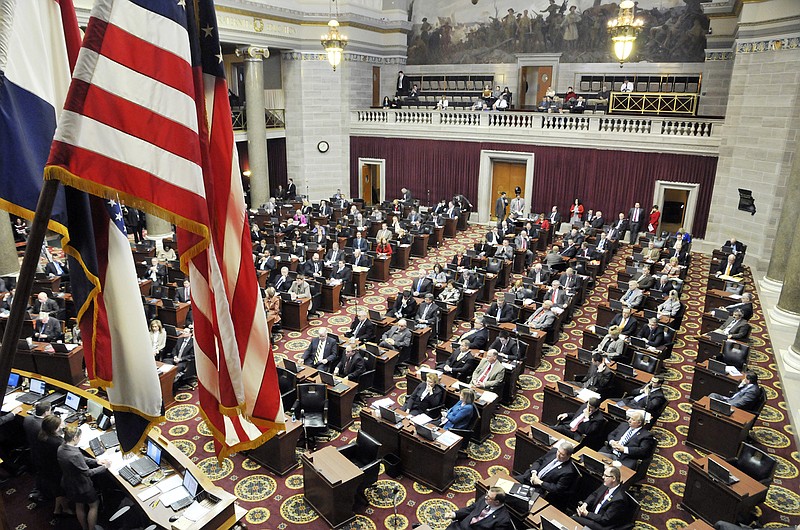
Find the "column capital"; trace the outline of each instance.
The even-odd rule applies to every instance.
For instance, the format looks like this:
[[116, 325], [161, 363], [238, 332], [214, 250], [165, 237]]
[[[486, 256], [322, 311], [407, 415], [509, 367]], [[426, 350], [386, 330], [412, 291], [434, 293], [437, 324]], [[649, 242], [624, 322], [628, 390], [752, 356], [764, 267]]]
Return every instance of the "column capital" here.
[[243, 57], [247, 60], [252, 60], [259, 61], [268, 58], [270, 55], [268, 48], [261, 47], [255, 46], [246, 46], [235, 49], [235, 52], [238, 57]]

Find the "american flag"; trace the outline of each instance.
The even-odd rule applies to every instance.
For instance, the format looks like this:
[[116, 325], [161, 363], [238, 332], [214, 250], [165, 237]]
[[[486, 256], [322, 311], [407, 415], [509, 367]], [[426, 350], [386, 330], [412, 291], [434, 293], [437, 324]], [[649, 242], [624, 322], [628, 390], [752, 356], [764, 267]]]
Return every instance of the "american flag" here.
[[246, 210], [233, 137], [230, 109], [213, 2], [209, 0], [98, 0], [93, 8], [62, 119], [51, 152], [46, 178], [57, 178], [80, 189], [108, 197], [117, 195], [128, 204], [176, 223], [181, 265], [190, 277], [195, 331], [195, 347], [201, 409], [215, 437], [218, 457], [260, 445], [282, 427], [283, 413], [266, 321], [254, 269]]

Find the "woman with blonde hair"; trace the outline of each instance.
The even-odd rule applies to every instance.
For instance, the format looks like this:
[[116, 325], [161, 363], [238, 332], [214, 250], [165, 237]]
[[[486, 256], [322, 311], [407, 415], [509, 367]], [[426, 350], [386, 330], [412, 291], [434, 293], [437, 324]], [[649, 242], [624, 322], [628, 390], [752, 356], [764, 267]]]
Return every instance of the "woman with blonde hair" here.
[[152, 348], [152, 353], [155, 358], [159, 360], [161, 359], [161, 355], [166, 345], [166, 333], [160, 320], [156, 319], [153, 319], [150, 324], [150, 336]]
[[423, 383], [418, 384], [414, 391], [408, 397], [402, 408], [413, 416], [421, 414], [430, 414], [433, 410], [438, 408], [443, 404], [445, 396], [444, 390], [439, 383], [439, 376], [433, 372], [427, 372]]

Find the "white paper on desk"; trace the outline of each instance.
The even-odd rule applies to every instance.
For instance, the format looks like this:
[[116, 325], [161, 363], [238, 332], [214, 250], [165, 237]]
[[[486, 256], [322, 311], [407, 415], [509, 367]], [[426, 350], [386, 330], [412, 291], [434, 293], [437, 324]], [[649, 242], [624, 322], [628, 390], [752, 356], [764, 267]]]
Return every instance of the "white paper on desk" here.
[[468, 389], [470, 385], [459, 381], [454, 381], [451, 385], [452, 388], [457, 390], [463, 387]]
[[380, 406], [384, 407], [389, 408], [393, 405], [394, 405], [394, 401], [390, 398], [387, 397], [376, 401], [372, 403], [371, 407], [376, 410], [379, 410]]
[[137, 498], [142, 502], [144, 502], [150, 499], [161, 492], [157, 486], [152, 486], [143, 490], [137, 494]]
[[81, 432], [81, 437], [78, 446], [81, 449], [87, 449], [89, 446], [89, 441], [105, 433], [98, 429], [93, 428], [85, 423], [80, 425], [79, 429]]
[[726, 365], [725, 370], [728, 375], [735, 376], [740, 376], [742, 375], [740, 371], [734, 366], [727, 366]]
[[595, 398], [600, 399], [600, 394], [596, 392], [589, 389], [584, 388], [578, 392], [577, 397], [584, 402], [588, 402], [591, 398]]
[[494, 402], [498, 397], [496, 393], [489, 391], [484, 391], [477, 402], [484, 404], [489, 404]]
[[742, 295], [738, 294], [732, 294], [728, 296], [730, 297], [729, 298], [738, 300], [742, 298]]
[[124, 456], [121, 451], [117, 450], [117, 448], [107, 450], [96, 458], [109, 461], [109, 469], [113, 474], [118, 474], [120, 469], [128, 463], [129, 459]]
[[183, 512], [182, 516], [192, 521], [196, 521], [203, 517], [210, 509], [204, 506], [200, 502], [195, 501]]
[[418, 415], [411, 418], [412, 423], [419, 425], [423, 425], [433, 421], [433, 418], [424, 413]]
[[2, 405], [2, 412], [7, 413], [22, 405], [23, 404], [14, 399], [22, 393], [16, 392], [6, 397], [5, 398]]
[[163, 493], [173, 490], [182, 485], [182, 477], [176, 474], [169, 477], [156, 484], [156, 486], [162, 494]]
[[503, 490], [507, 495], [511, 490], [511, 489], [515, 484], [515, 482], [502, 478], [496, 480], [495, 486]]
[[171, 369], [173, 365], [171, 364], [163, 364], [157, 368], [157, 372], [160, 374], [166, 373], [167, 371]]
[[456, 443], [460, 443], [461, 437], [456, 434], [449, 431], [444, 431], [437, 437], [436, 441], [448, 447], [449, 447]]
[[506, 369], [511, 370], [513, 370], [514, 366], [514, 365], [508, 362], [503, 362], [501, 363]]

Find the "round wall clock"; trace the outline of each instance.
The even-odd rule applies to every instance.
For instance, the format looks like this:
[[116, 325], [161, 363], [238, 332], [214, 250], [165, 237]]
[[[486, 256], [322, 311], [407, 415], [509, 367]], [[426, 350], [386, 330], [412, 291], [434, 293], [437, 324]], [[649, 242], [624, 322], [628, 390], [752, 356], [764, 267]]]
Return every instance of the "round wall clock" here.
[[327, 141], [320, 141], [317, 146], [318, 151], [321, 153], [326, 153], [329, 149], [330, 147]]

